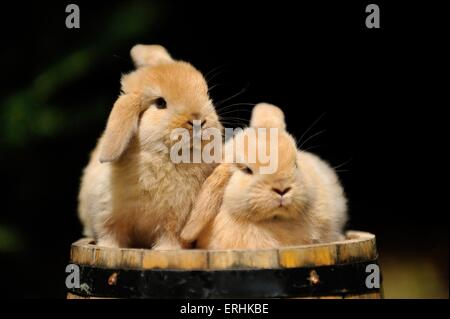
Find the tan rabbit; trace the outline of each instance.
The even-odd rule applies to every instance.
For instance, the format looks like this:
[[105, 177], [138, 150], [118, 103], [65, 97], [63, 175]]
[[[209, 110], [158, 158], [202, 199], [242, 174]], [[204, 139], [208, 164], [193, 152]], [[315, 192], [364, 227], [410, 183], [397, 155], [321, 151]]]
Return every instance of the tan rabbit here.
[[121, 78], [122, 92], [112, 109], [104, 132], [91, 156], [90, 161], [83, 174], [79, 196], [79, 215], [84, 225], [84, 235], [94, 237], [99, 245], [115, 247], [134, 247], [164, 249], [175, 249], [181, 247], [179, 235], [203, 182], [214, 168], [215, 164], [197, 163], [182, 163], [176, 164], [170, 160], [170, 148], [177, 141], [170, 138], [172, 130], [178, 128], [187, 128], [192, 135], [193, 120], [198, 120], [203, 129], [212, 127], [223, 130], [208, 94], [207, 85], [202, 74], [189, 63], [173, 60], [163, 47], [156, 45], [137, 45], [130, 51], [137, 69]]
[[[196, 241], [197, 248], [220, 249], [256, 249], [275, 248], [281, 246], [327, 242], [342, 239], [342, 231], [347, 218], [345, 197], [337, 176], [331, 167], [313, 154], [297, 150], [295, 140], [286, 132], [283, 112], [275, 106], [261, 103], [254, 107], [250, 126], [225, 144], [225, 151], [236, 147], [236, 141], [240, 134], [244, 141], [244, 154], [232, 154], [235, 160], [240, 158], [244, 163], [224, 163], [218, 166], [205, 182], [181, 236], [184, 241], [189, 242]], [[248, 162], [250, 146], [254, 141], [260, 148], [262, 136], [257, 131], [255, 135], [249, 134], [258, 127], [267, 128], [278, 128], [278, 144], [275, 148], [278, 153], [276, 172], [269, 174], [260, 174], [260, 168], [267, 164], [257, 160], [255, 164]], [[272, 151], [269, 145], [266, 150]]]

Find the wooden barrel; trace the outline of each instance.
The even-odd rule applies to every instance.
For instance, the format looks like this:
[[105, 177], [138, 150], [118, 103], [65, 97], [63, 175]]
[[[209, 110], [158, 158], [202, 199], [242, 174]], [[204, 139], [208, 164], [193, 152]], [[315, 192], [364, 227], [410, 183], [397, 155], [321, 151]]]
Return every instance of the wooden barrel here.
[[71, 245], [71, 262], [79, 275], [79, 284], [68, 289], [68, 298], [219, 298], [381, 298], [382, 294], [378, 279], [377, 253], [374, 234], [349, 230], [344, 241], [322, 244], [295, 246], [267, 250], [188, 250], [158, 251], [143, 249], [116, 249], [96, 246], [92, 239], [82, 239]]

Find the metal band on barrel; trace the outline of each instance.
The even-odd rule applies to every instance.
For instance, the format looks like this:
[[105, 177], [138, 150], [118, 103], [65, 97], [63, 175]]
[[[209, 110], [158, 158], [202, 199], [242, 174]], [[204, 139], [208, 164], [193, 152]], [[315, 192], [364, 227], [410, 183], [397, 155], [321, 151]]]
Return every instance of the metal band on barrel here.
[[277, 298], [358, 294], [379, 292], [379, 289], [366, 287], [366, 280], [367, 276], [366, 265], [378, 263], [374, 261], [327, 266], [292, 268], [260, 269], [195, 270], [149, 269], [145, 270], [133, 269], [109, 269], [84, 265], [80, 265], [80, 287], [68, 289], [71, 293], [86, 297], [134, 298], [156, 298], [160, 299], [175, 298]]

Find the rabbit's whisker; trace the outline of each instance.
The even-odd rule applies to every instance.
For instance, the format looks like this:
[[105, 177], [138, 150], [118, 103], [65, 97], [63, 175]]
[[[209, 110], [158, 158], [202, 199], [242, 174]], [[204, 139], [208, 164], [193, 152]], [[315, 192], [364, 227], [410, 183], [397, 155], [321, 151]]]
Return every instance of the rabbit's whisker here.
[[308, 147], [304, 149], [302, 149], [300, 150], [306, 152], [312, 149], [314, 149], [322, 146], [320, 145], [315, 145]]
[[252, 103], [235, 103], [233, 104], [221, 107], [217, 107], [217, 111], [222, 111], [230, 108], [234, 106], [253, 106], [256, 104]]
[[333, 167], [333, 169], [337, 170], [335, 169], [342, 167], [347, 164], [351, 162], [352, 160], [352, 158], [349, 158], [349, 159], [342, 163], [338, 165]]
[[219, 116], [226, 114], [230, 114], [244, 112], [251, 113], [251, 110], [243, 109], [236, 109], [234, 110], [229, 110], [226, 112], [218, 113]]
[[214, 88], [219, 87], [224, 85], [226, 85], [222, 83], [218, 83], [216, 84], [215, 84], [209, 87], [208, 89], [208, 93], [212, 91]]
[[238, 92], [229, 97], [218, 102], [217, 101], [217, 105], [219, 105], [219, 106], [228, 101], [242, 94], [247, 91], [247, 90], [249, 86], [249, 84], [248, 83], [245, 87]]
[[308, 141], [317, 136], [327, 131], [326, 130], [325, 128], [324, 130], [322, 130], [310, 136], [302, 142], [302, 144], [297, 148], [301, 149], [303, 145], [305, 145]]
[[322, 113], [307, 129], [301, 136], [299, 139], [299, 143], [300, 143], [307, 133], [315, 126], [326, 113], [326, 112]]
[[[204, 79], [205, 78], [207, 82], [209, 82], [222, 72], [223, 74], [224, 70], [220, 70], [226, 67], [230, 66], [230, 64], [228, 63], [225, 64], [220, 65], [216, 67], [215, 67], [209, 71], [204, 75]], [[211, 77], [208, 76], [212, 75], [211, 76]]]

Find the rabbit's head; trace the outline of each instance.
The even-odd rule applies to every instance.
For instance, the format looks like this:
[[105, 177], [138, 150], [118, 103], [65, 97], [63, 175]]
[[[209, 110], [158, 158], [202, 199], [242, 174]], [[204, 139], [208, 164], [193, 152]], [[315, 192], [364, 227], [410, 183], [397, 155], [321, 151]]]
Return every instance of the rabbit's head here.
[[[267, 104], [259, 104], [254, 110], [251, 126], [235, 136], [225, 147], [225, 154], [232, 154], [227, 150], [233, 146], [234, 153], [233, 164], [229, 165], [230, 173], [228, 184], [224, 190], [222, 208], [235, 217], [257, 221], [267, 220], [273, 218], [294, 218], [303, 210], [306, 202], [306, 193], [302, 185], [302, 176], [298, 161], [296, 142], [292, 136], [285, 131], [284, 121], [277, 116], [271, 118], [264, 115], [262, 119], [264, 126], [260, 127], [255, 117], [257, 111], [273, 113], [278, 111], [282, 115], [281, 110]], [[238, 151], [237, 142], [242, 141], [243, 151]], [[270, 128], [277, 128], [277, 134], [271, 134]], [[267, 156], [260, 156], [265, 152]], [[255, 157], [250, 155], [256, 152]], [[273, 169], [268, 170], [269, 166]]]
[[111, 112], [103, 138], [100, 153], [100, 161], [105, 162], [113, 161], [119, 158], [127, 148], [134, 136], [141, 151], [167, 152], [177, 140], [171, 138], [171, 133], [174, 129], [186, 128], [192, 137], [193, 125], [197, 122], [203, 129], [212, 127], [222, 129], [219, 119], [212, 102], [209, 97], [207, 84], [202, 74], [190, 64], [186, 62], [173, 60], [169, 54], [161, 45], [135, 45], [130, 52], [136, 66], [136, 70], [123, 76], [121, 81], [122, 93], [116, 102]]
[[[307, 196], [308, 192], [304, 189], [303, 176], [301, 169], [295, 140], [285, 129], [284, 114], [278, 107], [268, 104], [262, 103], [255, 106], [249, 127], [239, 133], [226, 143], [224, 151], [224, 163], [218, 166], [205, 182], [196, 204], [182, 234], [183, 241], [193, 241], [199, 233], [213, 218], [220, 211], [224, 211], [237, 219], [244, 221], [262, 221], [279, 218], [285, 219], [298, 218], [306, 208], [308, 201]], [[266, 169], [272, 167], [271, 171]]]

